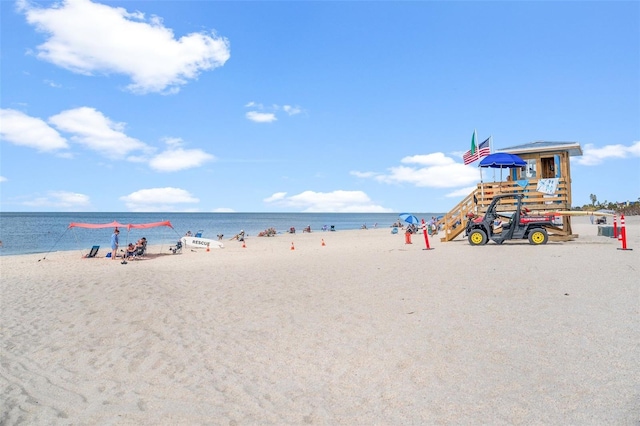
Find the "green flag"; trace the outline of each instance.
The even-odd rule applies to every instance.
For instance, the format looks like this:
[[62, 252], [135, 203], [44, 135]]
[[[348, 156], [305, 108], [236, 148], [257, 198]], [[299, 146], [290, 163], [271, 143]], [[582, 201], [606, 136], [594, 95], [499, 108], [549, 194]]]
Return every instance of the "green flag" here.
[[474, 155], [476, 152], [476, 130], [474, 130], [474, 132], [472, 136], [470, 152], [471, 152], [471, 155]]

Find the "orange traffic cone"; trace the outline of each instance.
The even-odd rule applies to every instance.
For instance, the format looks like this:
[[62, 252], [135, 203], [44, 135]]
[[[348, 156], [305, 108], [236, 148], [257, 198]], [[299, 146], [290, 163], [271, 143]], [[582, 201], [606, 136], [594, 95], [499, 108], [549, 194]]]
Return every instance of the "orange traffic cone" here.
[[206, 250], [208, 252], [210, 252], [210, 248], [208, 244]]
[[324, 239], [322, 239], [322, 241], [321, 245], [324, 246], [326, 245], [324, 241]]
[[295, 250], [294, 243], [292, 242], [290, 250]]
[[242, 248], [246, 248], [246, 245], [244, 241], [243, 240]]

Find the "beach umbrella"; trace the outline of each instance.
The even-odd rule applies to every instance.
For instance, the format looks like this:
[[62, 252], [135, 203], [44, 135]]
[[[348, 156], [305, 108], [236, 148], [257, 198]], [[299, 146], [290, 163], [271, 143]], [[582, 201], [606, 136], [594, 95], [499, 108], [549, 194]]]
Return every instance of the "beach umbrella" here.
[[527, 165], [526, 161], [520, 157], [514, 154], [506, 153], [495, 153], [487, 156], [483, 158], [480, 162], [478, 167], [483, 168], [500, 168], [500, 177], [502, 181], [502, 169], [507, 169], [523, 167]]
[[416, 224], [416, 225], [420, 223], [418, 219], [415, 215], [408, 213], [403, 213], [399, 215], [400, 219], [410, 224]]
[[[500, 181], [502, 181], [502, 170], [507, 169], [523, 167], [527, 165], [526, 161], [514, 154], [498, 152], [488, 155], [481, 160], [478, 166], [480, 168], [500, 168]], [[481, 171], [481, 186], [482, 196], [484, 200], [484, 191], [482, 181], [483, 181]]]
[[487, 156], [482, 159], [479, 164], [479, 167], [484, 168], [512, 168], [525, 167], [527, 162], [515, 154], [506, 153], [502, 153], [494, 153]]

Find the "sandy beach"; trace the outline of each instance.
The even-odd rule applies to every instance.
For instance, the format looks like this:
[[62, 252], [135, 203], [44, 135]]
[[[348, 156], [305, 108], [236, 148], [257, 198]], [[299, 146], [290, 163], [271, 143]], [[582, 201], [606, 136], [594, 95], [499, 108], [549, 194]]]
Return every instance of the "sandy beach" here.
[[422, 233], [414, 236], [411, 246], [388, 228], [247, 238], [246, 245], [227, 240], [223, 249], [170, 252], [168, 246], [150, 246], [148, 257], [125, 264], [104, 258], [83, 259], [78, 251], [1, 257], [0, 318], [0, 424], [59, 425], [204, 424], [227, 425], [375, 425], [476, 424], [639, 425], [640, 414], [640, 217], [627, 217], [627, 252], [616, 239], [596, 235], [598, 227], [585, 218], [574, 218], [575, 241], [533, 246], [524, 241], [472, 248], [464, 239], [443, 243], [432, 237], [427, 251]]

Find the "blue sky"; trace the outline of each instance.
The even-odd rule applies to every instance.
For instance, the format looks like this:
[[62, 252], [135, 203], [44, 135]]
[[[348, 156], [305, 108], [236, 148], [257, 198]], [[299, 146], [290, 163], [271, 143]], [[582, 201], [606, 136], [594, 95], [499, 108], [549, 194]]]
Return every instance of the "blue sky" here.
[[492, 135], [493, 150], [540, 140], [580, 142], [585, 155], [572, 158], [573, 205], [588, 204], [592, 193], [601, 201], [637, 200], [640, 193], [640, 2], [444, 2], [162, 1], [92, 2], [88, 0], [70, 0], [58, 2], [1, 1], [0, 204], [1, 211], [390, 212], [445, 212], [457, 204], [479, 182], [478, 162], [464, 167], [461, 156], [469, 147], [474, 128], [480, 141]]

